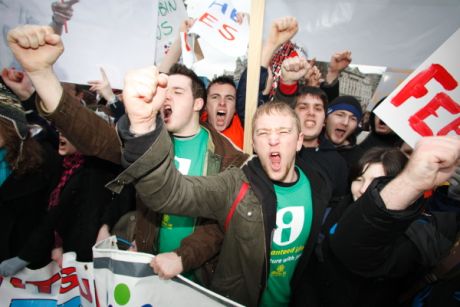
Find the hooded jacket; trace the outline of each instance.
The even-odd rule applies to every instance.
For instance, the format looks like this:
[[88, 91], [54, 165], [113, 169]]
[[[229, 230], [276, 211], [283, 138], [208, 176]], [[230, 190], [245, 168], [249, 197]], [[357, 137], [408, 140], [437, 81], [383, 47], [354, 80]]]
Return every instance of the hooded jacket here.
[[[118, 128], [120, 135], [124, 142], [124, 161], [128, 168], [107, 186], [115, 192], [120, 192], [125, 184], [134, 183], [140, 197], [152, 210], [166, 213], [208, 217], [217, 220], [219, 224], [223, 225], [233, 202], [236, 197], [243, 182], [248, 182], [250, 186], [248, 191], [237, 207], [227, 230], [222, 246], [217, 267], [211, 285], [211, 289], [242, 304], [249, 306], [257, 306], [266, 285], [272, 234], [274, 230], [276, 218], [276, 197], [272, 183], [263, 169], [258, 158], [254, 158], [241, 168], [231, 168], [215, 176], [197, 177], [183, 176], [174, 167], [172, 145], [161, 119], [157, 118], [157, 129], [149, 134], [136, 138], [130, 135], [127, 118], [121, 118]], [[320, 229], [322, 217], [331, 193], [325, 177], [311, 168], [301, 160], [295, 162], [309, 179], [312, 191], [313, 217], [310, 235], [305, 244], [305, 248], [291, 280], [291, 287], [294, 298], [298, 286], [316, 242], [316, 238]]]
[[[93, 156], [110, 161], [116, 164], [120, 164], [122, 159], [121, 152], [122, 145], [115, 130], [93, 112], [79, 104], [76, 98], [64, 92], [57, 109], [52, 113], [45, 113], [39, 100], [36, 106], [44, 117], [52, 121], [55, 125], [82, 154], [89, 156]], [[218, 253], [223, 236], [222, 232], [216, 224], [203, 221], [190, 236], [181, 241], [181, 245], [175, 252], [182, 257], [184, 271], [199, 267]], [[120, 222], [128, 222], [116, 228], [134, 228], [134, 234], [138, 250], [152, 254], [157, 239], [156, 234], [161, 221], [161, 216], [150, 210], [149, 205], [138, 201], [136, 214], [131, 216]], [[213, 129], [204, 124], [202, 125], [209, 133], [208, 150], [206, 162], [206, 174], [214, 174], [232, 165], [239, 166], [247, 159], [247, 155], [238, 150], [223, 136]], [[137, 217], [132, 220], [132, 216]]]

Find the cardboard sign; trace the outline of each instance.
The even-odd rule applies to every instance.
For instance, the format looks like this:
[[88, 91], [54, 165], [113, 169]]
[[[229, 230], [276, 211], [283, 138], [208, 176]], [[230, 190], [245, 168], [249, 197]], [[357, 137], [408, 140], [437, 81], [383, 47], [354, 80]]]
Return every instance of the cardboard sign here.
[[188, 17], [184, 5], [183, 0], [158, 0], [158, 20], [156, 32], [156, 48], [155, 63], [159, 65], [179, 33], [179, 27], [182, 21]]
[[242, 56], [247, 52], [247, 48], [249, 36], [249, 25], [246, 17], [242, 24], [238, 24], [236, 20], [238, 11], [229, 0], [216, 0], [211, 3], [203, 13], [199, 15], [194, 25], [190, 30], [190, 33], [196, 33], [204, 40], [211, 44], [217, 49], [227, 55], [234, 56]]
[[457, 60], [460, 53], [460, 30], [458, 30], [417, 69], [376, 109], [375, 113], [407, 143], [413, 147], [420, 138], [427, 136], [460, 135], [460, 61]]

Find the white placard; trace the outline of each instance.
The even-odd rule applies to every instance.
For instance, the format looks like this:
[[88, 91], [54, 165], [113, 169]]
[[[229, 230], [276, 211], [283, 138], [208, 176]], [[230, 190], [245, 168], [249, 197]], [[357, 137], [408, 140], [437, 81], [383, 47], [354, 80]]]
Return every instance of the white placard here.
[[[90, 80], [101, 80], [99, 67], [103, 67], [113, 88], [123, 88], [123, 76], [127, 70], [146, 66], [154, 64], [155, 56], [156, 33], [158, 16], [158, 2], [150, 0], [134, 0], [130, 1], [116, 0], [81, 0], [73, 6], [73, 16], [66, 26], [68, 31], [62, 33], [65, 50], [55, 65], [55, 71], [61, 81], [74, 83], [85, 84]], [[0, 45], [0, 62], [3, 67], [14, 67], [21, 69], [13, 57], [6, 43], [6, 36], [9, 30], [21, 24], [36, 24], [49, 25], [52, 19], [51, 0], [2, 0], [0, 4], [0, 25], [2, 29], [3, 39]], [[166, 4], [168, 10], [172, 10], [172, 4]]]
[[403, 82], [387, 98], [374, 112], [407, 143], [413, 147], [421, 137], [435, 135], [460, 135], [460, 62], [458, 58], [460, 51], [460, 30], [458, 30]]
[[64, 52], [55, 65], [55, 70], [60, 80], [66, 82], [85, 84], [90, 80], [101, 80], [99, 67], [103, 67], [113, 88], [121, 89], [123, 85], [123, 78], [126, 72], [131, 69], [153, 65], [155, 53], [155, 33], [158, 15], [156, 3], [151, 0], [134, 0], [130, 1], [118, 0], [80, 0], [80, 2], [74, 5], [74, 11], [73, 16], [68, 26], [68, 32], [62, 35], [65, 48]]
[[121, 307], [125, 306], [162, 307], [176, 306], [231, 307], [241, 307], [241, 305], [206, 289], [180, 275], [170, 280], [163, 280], [153, 273], [153, 269], [149, 265], [154, 256], [149, 254], [118, 250], [116, 237], [112, 236], [93, 247], [94, 262], [77, 262], [75, 253], [71, 252], [63, 254], [63, 267], [59, 268], [57, 263], [53, 261], [46, 266], [37, 270], [23, 269], [15, 275], [10, 277], [0, 277], [0, 306], [21, 307], [35, 307], [39, 306], [56, 307], [93, 307], [104, 306]]
[[158, 66], [160, 64], [164, 56], [169, 50], [170, 47], [176, 38], [179, 32], [179, 27], [182, 21], [187, 18], [187, 14], [184, 5], [183, 0], [158, 0], [158, 21], [156, 33], [156, 51], [155, 62]]
[[20, 307], [53, 306], [72, 307], [94, 307], [98, 306], [96, 302], [92, 263], [76, 262], [76, 253], [71, 252], [63, 254], [63, 267], [59, 268], [56, 262], [51, 262], [46, 266], [37, 270], [31, 270], [26, 268], [22, 270], [14, 276], [4, 278], [0, 276], [0, 298], [1, 306]]
[[201, 39], [205, 40], [221, 52], [227, 55], [234, 56], [241, 56], [246, 54], [247, 50], [249, 35], [249, 24], [246, 17], [240, 25], [236, 20], [238, 11], [229, 0], [213, 0], [203, 13], [198, 16], [193, 26], [190, 30], [190, 33], [195, 33], [200, 35]]

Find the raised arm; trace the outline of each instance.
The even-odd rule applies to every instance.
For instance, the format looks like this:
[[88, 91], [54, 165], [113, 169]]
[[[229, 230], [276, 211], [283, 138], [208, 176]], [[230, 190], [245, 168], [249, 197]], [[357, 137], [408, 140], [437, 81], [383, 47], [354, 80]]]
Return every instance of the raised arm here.
[[[460, 140], [448, 137], [427, 137], [419, 141], [405, 169], [396, 177], [388, 182], [389, 179], [376, 179], [367, 190], [354, 204], [350, 205], [337, 224], [334, 234], [330, 236], [331, 248], [337, 258], [351, 270], [356, 273], [366, 276], [379, 276], [391, 274], [404, 274], [404, 270], [409, 270], [416, 266], [420, 256], [405, 234], [414, 221], [422, 215], [424, 202], [418, 200], [423, 192], [432, 188], [447, 180], [453, 173], [459, 162], [460, 154]], [[426, 242], [431, 249], [437, 246], [438, 242], [437, 240]], [[423, 237], [425, 231], [419, 235]]]
[[331, 57], [328, 69], [328, 72], [326, 76], [326, 80], [325, 80], [327, 84], [333, 84], [343, 70], [348, 67], [352, 60], [352, 55], [351, 51], [345, 50], [346, 51], [338, 52], [334, 53]]
[[405, 210], [426, 191], [434, 188], [449, 179], [454, 173], [457, 166], [460, 162], [460, 139], [448, 137], [427, 137], [420, 140], [417, 144], [406, 168], [382, 190], [380, 194], [388, 210]]
[[262, 50], [261, 61], [261, 66], [268, 68], [270, 62], [273, 55], [278, 48], [286, 42], [294, 37], [298, 30], [298, 23], [296, 18], [291, 16], [287, 16], [275, 20], [272, 24], [270, 30], [269, 35], [264, 45]]
[[53, 65], [62, 53], [64, 49], [60, 36], [54, 33], [52, 28], [48, 26], [25, 25], [20, 27], [15, 28], [8, 33], [7, 40], [10, 48], [18, 61], [28, 75], [38, 94], [42, 99], [44, 103], [43, 108], [48, 112], [53, 112], [57, 107], [62, 96], [63, 90], [61, 85], [53, 70]]
[[51, 7], [53, 15], [52, 16], [52, 20], [50, 24], [56, 34], [62, 34], [62, 31], [65, 26], [65, 23], [71, 19], [73, 15], [73, 5], [79, 2], [79, 0], [68, 0], [64, 1], [56, 1], [52, 3]]
[[278, 88], [276, 90], [275, 95], [275, 99], [277, 100], [286, 102], [294, 108], [295, 104], [295, 98], [297, 93], [299, 80], [303, 78], [311, 70], [311, 66], [305, 58], [301, 57], [295, 57], [291, 58], [287, 58], [282, 62], [280, 79]]
[[[270, 70], [269, 64], [273, 55], [280, 46], [294, 37], [298, 30], [298, 23], [296, 18], [291, 16], [282, 17], [273, 21], [271, 26], [269, 35], [264, 44], [261, 56], [261, 70], [259, 85], [258, 105], [263, 104], [263, 94], [269, 92], [268, 86], [271, 86], [271, 82], [267, 79], [272, 77], [272, 74], [267, 71]], [[245, 119], [245, 107], [246, 91], [247, 69], [243, 72], [237, 90], [237, 100], [236, 107], [237, 113], [243, 124]]]
[[29, 78], [23, 73], [12, 68], [4, 68], [1, 73], [2, 79], [5, 84], [18, 96], [21, 101], [25, 101], [29, 99], [33, 94], [35, 90]]
[[180, 37], [181, 33], [187, 33], [194, 23], [195, 21], [192, 17], [181, 22], [178, 36], [174, 41], [170, 47], [167, 54], [163, 58], [163, 59], [158, 68], [159, 72], [168, 73], [171, 67], [179, 61], [182, 52], [181, 45], [181, 39]]
[[120, 163], [121, 154], [119, 140], [115, 130], [92, 111], [87, 109], [80, 104], [77, 98], [65, 93], [53, 69], [54, 64], [64, 50], [60, 36], [54, 33], [50, 26], [26, 25], [15, 28], [8, 33], [8, 43], [13, 53], [32, 82], [41, 100], [37, 106], [41, 114], [47, 119], [52, 121], [59, 130], [63, 132], [81, 153], [101, 158], [116, 163]]
[[193, 176], [183, 176], [175, 167], [173, 157], [173, 150], [171, 140], [158, 113], [164, 102], [166, 92], [167, 76], [160, 74], [154, 66], [142, 69], [131, 71], [126, 75], [123, 95], [127, 116], [121, 118], [117, 126], [120, 136], [124, 143], [123, 154], [126, 170], [108, 185], [115, 192], [119, 192], [125, 184], [133, 182], [140, 198], [152, 210], [166, 213], [205, 217], [215, 219], [221, 222], [226, 215], [230, 200], [234, 199], [233, 195], [239, 187], [235, 182], [228, 188], [229, 182], [220, 175], [207, 177]]

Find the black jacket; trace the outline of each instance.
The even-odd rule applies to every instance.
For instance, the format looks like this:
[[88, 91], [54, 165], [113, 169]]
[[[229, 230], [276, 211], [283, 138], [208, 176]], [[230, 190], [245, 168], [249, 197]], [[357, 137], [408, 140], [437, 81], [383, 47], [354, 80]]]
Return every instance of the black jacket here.
[[85, 262], [92, 261], [92, 247], [95, 243], [98, 232], [103, 223], [113, 224], [120, 217], [130, 209], [130, 204], [122, 194], [116, 197], [104, 186], [118, 174], [120, 168], [111, 163], [92, 157], [85, 157], [84, 164], [70, 178], [61, 191], [58, 205], [50, 209], [43, 221], [35, 232], [30, 242], [19, 256], [27, 261], [29, 256], [43, 251], [38, 243], [49, 238], [54, 238], [54, 230], [62, 237], [63, 252], [71, 251], [76, 252], [77, 260]]
[[330, 181], [332, 188], [332, 195], [335, 197], [340, 197], [350, 193], [348, 180], [349, 174], [347, 165], [345, 161], [337, 151], [334, 145], [328, 140], [322, 134], [319, 139], [319, 146], [316, 148], [309, 148], [303, 147], [299, 153], [300, 158], [302, 159], [312, 166], [317, 168], [325, 173]]
[[[28, 247], [28, 243], [40, 223], [42, 222], [47, 213], [49, 194], [56, 185], [59, 179], [60, 169], [60, 160], [56, 152], [49, 146], [43, 146], [44, 152], [44, 162], [39, 170], [18, 176], [13, 171], [4, 183], [0, 187], [0, 240], [2, 243], [0, 250], [0, 262], [13, 257], [23, 255]], [[30, 262], [29, 268], [39, 268], [49, 263], [50, 259], [50, 254], [46, 252], [52, 247], [52, 238], [48, 237], [39, 242], [40, 252], [28, 254], [24, 259]]]
[[433, 216], [421, 215], [423, 202], [419, 201], [404, 211], [391, 211], [386, 209], [379, 193], [388, 180], [382, 179], [374, 181], [364, 195], [354, 203], [344, 202], [337, 206], [328, 216], [323, 226], [324, 239], [318, 247], [309, 267], [308, 273], [310, 277], [311, 295], [317, 295], [310, 306], [397, 306], [400, 295], [406, 291], [436, 263], [449, 249], [455, 236], [456, 223], [455, 216], [446, 214]]

